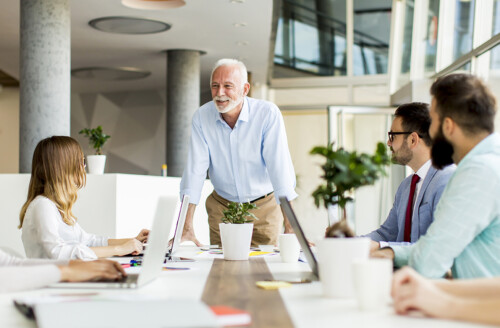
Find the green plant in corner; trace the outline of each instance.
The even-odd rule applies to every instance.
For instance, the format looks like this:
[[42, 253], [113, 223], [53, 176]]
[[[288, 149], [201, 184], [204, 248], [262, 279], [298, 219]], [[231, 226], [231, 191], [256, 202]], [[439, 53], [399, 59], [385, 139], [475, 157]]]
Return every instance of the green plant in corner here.
[[228, 209], [223, 211], [224, 217], [221, 219], [223, 223], [242, 224], [251, 222], [258, 219], [254, 214], [249, 212], [249, 211], [253, 209], [257, 209], [256, 205], [250, 202], [246, 203], [230, 202], [228, 205]]
[[338, 204], [342, 211], [342, 219], [327, 229], [326, 237], [353, 237], [354, 233], [349, 227], [347, 223], [346, 208], [347, 203], [353, 200], [348, 194], [360, 187], [374, 184], [377, 179], [382, 175], [386, 175], [385, 169], [391, 162], [390, 156], [388, 155], [386, 146], [379, 141], [374, 155], [347, 151], [342, 148], [333, 151], [333, 143], [326, 147], [322, 146], [314, 147], [309, 154], [317, 154], [326, 158], [326, 163], [322, 165], [323, 173], [322, 177], [326, 182], [320, 185], [313, 193], [315, 204], [318, 208], [322, 203], [326, 209], [330, 205]]
[[89, 138], [89, 145], [95, 149], [95, 154], [98, 155], [102, 155], [102, 148], [106, 142], [110, 137], [110, 136], [103, 133], [102, 126], [98, 126], [97, 128], [91, 128], [93, 129], [85, 128], [78, 132], [88, 138]]

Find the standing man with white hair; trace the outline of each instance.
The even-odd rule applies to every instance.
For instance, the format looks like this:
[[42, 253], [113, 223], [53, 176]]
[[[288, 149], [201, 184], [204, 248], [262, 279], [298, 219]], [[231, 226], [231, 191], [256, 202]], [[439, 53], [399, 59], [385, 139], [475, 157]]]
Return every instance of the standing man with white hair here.
[[[193, 217], [196, 206], [200, 199], [202, 187], [208, 170], [215, 191], [206, 199], [206, 205], [210, 229], [210, 244], [220, 244], [219, 224], [223, 216], [222, 212], [230, 201], [255, 203], [258, 209], [252, 211], [259, 219], [254, 222], [252, 245], [267, 244], [276, 244], [283, 223], [284, 217], [280, 209], [278, 197], [286, 196], [290, 201], [297, 197], [295, 190], [296, 178], [288, 147], [284, 123], [281, 113], [277, 106], [267, 101], [247, 97], [250, 87], [247, 78], [247, 70], [242, 62], [232, 59], [221, 59], [215, 64], [211, 77], [211, 91], [213, 100], [199, 108], [193, 117], [188, 161], [182, 177], [180, 192], [191, 196], [182, 240], [192, 240], [196, 245], [201, 246], [194, 233]], [[293, 231], [285, 217], [285, 233]]]

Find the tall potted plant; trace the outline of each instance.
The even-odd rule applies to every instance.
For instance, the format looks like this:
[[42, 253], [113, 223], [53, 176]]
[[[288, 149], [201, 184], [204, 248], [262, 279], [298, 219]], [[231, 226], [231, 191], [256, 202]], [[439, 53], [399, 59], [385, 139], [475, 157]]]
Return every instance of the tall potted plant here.
[[349, 152], [343, 149], [333, 150], [333, 145], [316, 147], [311, 150], [311, 154], [317, 154], [325, 157], [326, 163], [322, 165], [324, 182], [312, 194], [317, 208], [322, 204], [326, 208], [333, 205], [338, 205], [342, 213], [340, 220], [327, 229], [326, 234], [327, 238], [321, 241], [318, 246], [320, 264], [319, 268], [325, 295], [329, 297], [351, 297], [354, 292], [351, 279], [351, 261], [358, 258], [369, 258], [369, 238], [351, 238], [355, 236], [348, 223], [346, 209], [347, 203], [353, 201], [351, 195], [354, 190], [362, 186], [371, 185], [385, 173], [385, 167], [390, 164], [390, 157], [387, 153], [386, 146], [382, 143], [378, 143], [375, 153], [372, 155]]
[[102, 155], [102, 149], [104, 145], [110, 137], [110, 136], [103, 133], [102, 125], [95, 128], [87, 128], [83, 129], [78, 133], [83, 135], [89, 139], [89, 143], [91, 147], [95, 150], [95, 155], [87, 155], [88, 170], [90, 174], [103, 174], [105, 166], [106, 159], [106, 155]]
[[244, 203], [230, 202], [228, 205], [228, 209], [223, 211], [223, 215], [222, 222], [219, 226], [223, 252], [225, 260], [248, 260], [253, 230], [253, 225], [252, 220], [259, 220], [254, 214], [248, 211], [258, 208], [252, 203]]

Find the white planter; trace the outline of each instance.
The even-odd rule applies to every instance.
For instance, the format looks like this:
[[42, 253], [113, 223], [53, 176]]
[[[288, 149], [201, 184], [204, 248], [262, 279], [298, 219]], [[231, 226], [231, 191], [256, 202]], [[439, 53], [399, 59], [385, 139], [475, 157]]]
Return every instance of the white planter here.
[[357, 238], [324, 238], [318, 245], [319, 273], [324, 295], [331, 298], [350, 298], [354, 297], [354, 291], [352, 277], [352, 261], [356, 259], [368, 259], [369, 255], [370, 239], [365, 237]]
[[220, 223], [219, 226], [222, 245], [223, 252], [225, 260], [248, 260], [252, 236], [253, 230], [253, 223], [237, 224], [230, 224]]
[[106, 155], [88, 155], [87, 158], [88, 173], [91, 174], [98, 174], [102, 175], [104, 172], [105, 165], [106, 159]]

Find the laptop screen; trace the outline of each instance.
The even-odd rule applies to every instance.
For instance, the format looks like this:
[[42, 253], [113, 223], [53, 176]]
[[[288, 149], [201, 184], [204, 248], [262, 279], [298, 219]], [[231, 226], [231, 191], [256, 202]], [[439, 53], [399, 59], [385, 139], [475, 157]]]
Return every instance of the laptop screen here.
[[297, 237], [305, 256], [308, 263], [313, 273], [317, 277], [319, 277], [317, 261], [310, 247], [302, 229], [288, 199], [285, 197], [280, 197], [279, 199], [285, 213]]
[[176, 226], [173, 238], [173, 241], [169, 250], [168, 251], [169, 255], [174, 255], [172, 254], [176, 252], [181, 240], [183, 230], [186, 217], [187, 211], [189, 204], [189, 198], [191, 198], [187, 195], [183, 195], [176, 223]]

